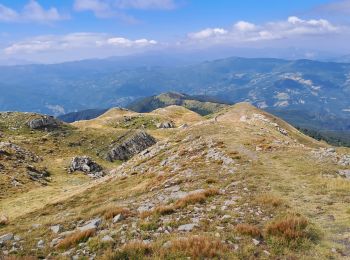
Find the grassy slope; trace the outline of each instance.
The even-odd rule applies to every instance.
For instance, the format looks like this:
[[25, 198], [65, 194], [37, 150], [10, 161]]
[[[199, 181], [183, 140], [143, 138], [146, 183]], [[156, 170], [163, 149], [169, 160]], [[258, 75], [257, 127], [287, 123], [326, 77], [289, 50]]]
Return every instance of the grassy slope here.
[[[65, 230], [72, 230], [78, 221], [104, 215], [104, 212], [117, 207], [126, 207], [131, 211], [132, 215], [120, 223], [111, 226], [111, 220], [105, 219], [101, 227], [116, 240], [114, 244], [104, 244], [100, 241], [104, 234], [97, 234], [87, 243], [99, 257], [118, 257], [117, 247], [124, 255], [153, 258], [197, 256], [246, 259], [252, 257], [267, 259], [278, 257], [304, 259], [346, 258], [350, 253], [347, 240], [348, 235], [349, 215], [347, 204], [350, 182], [340, 178], [331, 178], [339, 167], [328, 161], [318, 162], [311, 155], [312, 149], [328, 146], [301, 134], [295, 129], [279, 119], [262, 112], [246, 104], [239, 104], [205, 121], [199, 120], [186, 130], [150, 130], [154, 135], [167, 144], [167, 148], [157, 151], [154, 157], [146, 159], [141, 156], [137, 156], [116, 171], [116, 175], [94, 182], [82, 179], [82, 183], [68, 183], [68, 178], [61, 169], [57, 169], [57, 176], [50, 187], [33, 190], [33, 193], [26, 194], [0, 202], [3, 211], [10, 216], [10, 224], [0, 229], [0, 234], [12, 231], [24, 238], [24, 253], [44, 256], [53, 251], [59, 253], [65, 250], [47, 248], [31, 251], [36, 246], [37, 238], [44, 239], [48, 243], [57, 236], [48, 231], [49, 225], [61, 223]], [[287, 243], [283, 238], [270, 235], [267, 231], [269, 224], [287, 215], [293, 217], [296, 213], [309, 220], [308, 230], [297, 238]], [[201, 203], [190, 202], [188, 206], [181, 208], [175, 207], [177, 201], [166, 202], [155, 199], [168, 193], [165, 183], [170, 183], [170, 187], [179, 186], [184, 192], [199, 189], [219, 189], [220, 193], [207, 198]], [[112, 111], [94, 121], [75, 124], [82, 133], [109, 134], [113, 131], [125, 131], [108, 125], [111, 119], [115, 120], [116, 114]], [[174, 210], [166, 216], [155, 212], [143, 220], [137, 211], [138, 206], [144, 205], [146, 201], [154, 201], [156, 206], [166, 205]], [[176, 232], [176, 226], [189, 223], [199, 208], [203, 209], [199, 226], [189, 233]], [[205, 159], [212, 147], [236, 162], [227, 169], [221, 159]], [[259, 120], [249, 120], [255, 114], [260, 114], [288, 131], [288, 136], [282, 135], [272, 124]], [[193, 239], [192, 235], [200, 235], [203, 239], [189, 248], [178, 242], [179, 236]], [[162, 233], [158, 236], [153, 236], [158, 227], [162, 227], [166, 217], [175, 231], [168, 234]], [[132, 244], [133, 239], [148, 239], [152, 241], [146, 251], [144, 244]], [[250, 224], [259, 231], [253, 234], [245, 228], [237, 229], [238, 224]], [[44, 226], [27, 233], [33, 223], [40, 223]], [[172, 107], [166, 117], [175, 118], [177, 110]], [[173, 240], [173, 245], [165, 250], [162, 244], [166, 241]], [[72, 152], [67, 150], [58, 155], [64, 158], [71, 156]], [[129, 225], [124, 234], [118, 233], [123, 224]], [[31, 202], [14, 207], [19, 201], [29, 201], [31, 197]], [[256, 247], [252, 242], [252, 238], [260, 240], [260, 244]], [[121, 236], [125, 238], [129, 246], [122, 246]], [[168, 163], [163, 164], [164, 159], [172, 157], [178, 155]], [[221, 207], [228, 201], [233, 203], [226, 208]], [[348, 149], [339, 149], [340, 153], [349, 153]], [[209, 252], [209, 247], [215, 248], [217, 253]], [[83, 145], [83, 151], [88, 153], [88, 147]], [[55, 184], [63, 186], [66, 181], [67, 186], [58, 188]], [[256, 146], [262, 147], [262, 151], [257, 151]], [[332, 252], [330, 248], [336, 248], [338, 252]], [[55, 167], [63, 166], [61, 161]], [[136, 228], [132, 228], [132, 223], [136, 223]], [[158, 111], [151, 114], [159, 116]], [[222, 219], [226, 215], [232, 218]], [[213, 242], [218, 240], [219, 246]], [[242, 116], [248, 117], [242, 121]], [[66, 193], [60, 190], [66, 188]], [[234, 167], [235, 173], [230, 172]]]

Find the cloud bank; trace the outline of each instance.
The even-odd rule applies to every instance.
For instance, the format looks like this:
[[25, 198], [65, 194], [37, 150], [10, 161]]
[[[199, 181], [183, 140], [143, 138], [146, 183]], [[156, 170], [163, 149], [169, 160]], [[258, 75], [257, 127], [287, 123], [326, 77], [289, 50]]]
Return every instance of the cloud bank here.
[[304, 20], [295, 16], [291, 16], [286, 21], [269, 22], [265, 24], [258, 25], [245, 21], [240, 21], [236, 23], [230, 28], [206, 28], [200, 31], [188, 34], [188, 40], [198, 42], [205, 42], [206, 44], [215, 43], [232, 43], [253, 42], [284, 39], [299, 37], [307, 37], [330, 34], [340, 32], [341, 28], [334, 25], [330, 22], [324, 19], [314, 20], [316, 19]]

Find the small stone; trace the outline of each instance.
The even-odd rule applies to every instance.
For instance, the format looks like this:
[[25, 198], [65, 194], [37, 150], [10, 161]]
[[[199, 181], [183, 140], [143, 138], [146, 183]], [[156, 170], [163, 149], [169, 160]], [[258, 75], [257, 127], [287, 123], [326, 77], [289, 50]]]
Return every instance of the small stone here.
[[53, 225], [55, 226], [51, 226], [50, 229], [53, 233], [58, 234], [61, 230], [61, 226], [59, 225]]
[[121, 214], [116, 215], [113, 219], [113, 223], [116, 223], [121, 221], [125, 219], [123, 215]]
[[103, 242], [114, 242], [114, 240], [111, 236], [107, 235], [106, 235], [100, 240]]
[[46, 243], [42, 240], [40, 240], [39, 242], [38, 240], [37, 247], [40, 248], [44, 248], [45, 244]]
[[258, 245], [260, 244], [260, 241], [255, 239], [252, 239], [253, 244], [257, 246]]
[[266, 251], [268, 250], [263, 250], [263, 251], [268, 257], [270, 254], [270, 252]]
[[188, 224], [182, 225], [178, 227], [178, 231], [186, 231], [184, 232], [192, 231], [193, 229], [196, 225], [192, 223], [193, 224]]

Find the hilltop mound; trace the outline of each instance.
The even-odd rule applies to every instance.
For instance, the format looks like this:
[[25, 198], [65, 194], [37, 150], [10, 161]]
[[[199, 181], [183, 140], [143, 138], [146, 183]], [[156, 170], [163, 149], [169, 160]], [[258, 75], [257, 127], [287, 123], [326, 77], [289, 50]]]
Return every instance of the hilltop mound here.
[[134, 111], [141, 112], [150, 112], [156, 109], [165, 107], [173, 105], [182, 106], [197, 113], [201, 115], [205, 115], [213, 113], [218, 111], [222, 109], [227, 106], [216, 99], [210, 97], [202, 96], [192, 96], [184, 94], [173, 92], [168, 92], [170, 93], [165, 93], [155, 96], [144, 98], [136, 101], [128, 106], [129, 109]]
[[[349, 187], [350, 150], [346, 148], [335, 149], [305, 136], [285, 122], [246, 103], [224, 108], [210, 118], [204, 118], [182, 107], [172, 106], [149, 113], [136, 113], [123, 110], [113, 109], [96, 119], [73, 123], [78, 128], [73, 128], [63, 136], [39, 131], [32, 133], [5, 133], [4, 139], [14, 139], [17, 145], [29, 147], [24, 141], [31, 141], [31, 151], [46, 160], [51, 180], [46, 187], [40, 187], [27, 193], [13, 194], [0, 200], [1, 215], [8, 216], [8, 221], [0, 222], [0, 237], [3, 253], [40, 258], [56, 257], [110, 259], [180, 259], [184, 258], [201, 259], [283, 259], [287, 258], [306, 259], [348, 258], [350, 254], [348, 236], [347, 202]], [[82, 174], [68, 174], [67, 169], [72, 157], [84, 154], [101, 166], [107, 175], [94, 181]], [[159, 129], [153, 124], [164, 120], [173, 120], [176, 125], [184, 122], [191, 126], [186, 128]], [[111, 149], [126, 157], [110, 158], [113, 162], [108, 162], [105, 156]]]

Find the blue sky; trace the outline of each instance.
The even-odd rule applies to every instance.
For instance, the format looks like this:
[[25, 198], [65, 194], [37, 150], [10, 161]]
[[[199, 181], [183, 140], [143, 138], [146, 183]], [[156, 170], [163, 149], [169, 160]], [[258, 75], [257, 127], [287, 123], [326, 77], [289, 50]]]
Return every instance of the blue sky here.
[[0, 0], [0, 59], [25, 59], [40, 62], [58, 62], [68, 60], [131, 54], [152, 51], [171, 51], [176, 50], [199, 51], [236, 49], [245, 48], [252, 49], [267, 48], [271, 49], [292, 48], [305, 49], [305, 55], [312, 57], [313, 53], [324, 52], [340, 55], [350, 53], [347, 42], [350, 38], [349, 28], [350, 0], [295, 0], [291, 1], [271, 0], [122, 0]]

